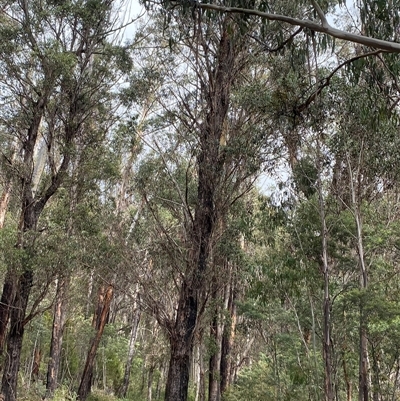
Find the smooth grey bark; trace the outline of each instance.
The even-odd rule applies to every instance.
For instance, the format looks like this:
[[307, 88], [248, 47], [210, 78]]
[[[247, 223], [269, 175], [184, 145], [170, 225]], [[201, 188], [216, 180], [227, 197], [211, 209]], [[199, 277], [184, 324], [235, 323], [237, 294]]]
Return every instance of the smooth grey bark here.
[[[358, 165], [355, 178], [354, 176], [349, 155], [346, 153], [347, 164], [349, 175], [350, 191], [352, 211], [356, 225], [356, 246], [358, 258], [358, 262], [360, 269], [360, 273], [359, 278], [361, 291], [365, 292], [368, 287], [368, 274], [365, 261], [365, 257], [363, 241], [363, 227], [360, 202], [361, 200], [357, 193], [354, 183], [354, 179], [360, 176], [360, 164]], [[370, 385], [369, 380], [369, 364], [368, 347], [367, 324], [367, 318], [362, 299], [360, 299], [359, 334], [359, 401], [369, 401], [369, 389]]]
[[129, 345], [128, 350], [128, 355], [125, 367], [123, 381], [121, 387], [119, 391], [119, 395], [122, 399], [126, 397], [129, 386], [131, 369], [136, 349], [135, 345], [136, 345], [137, 334], [141, 315], [141, 312], [136, 301], [136, 307], [134, 308], [133, 317], [131, 328]]
[[[278, 21], [285, 22], [291, 25], [297, 26], [311, 30], [311, 31], [324, 33], [335, 38], [382, 50], [393, 53], [400, 53], [400, 43], [392, 42], [351, 33], [332, 27], [328, 22], [317, 3], [313, 1], [314, 6], [320, 17], [322, 23], [319, 23], [306, 19], [293, 18], [288, 16], [264, 12], [258, 10], [241, 8], [239, 7], [226, 7], [213, 4], [199, 2], [195, 2], [196, 7], [206, 10], [211, 10], [229, 14], [235, 13], [258, 16], [258, 17], [272, 21]], [[184, 6], [185, 1], [180, 0], [180, 1], [175, 2]]]

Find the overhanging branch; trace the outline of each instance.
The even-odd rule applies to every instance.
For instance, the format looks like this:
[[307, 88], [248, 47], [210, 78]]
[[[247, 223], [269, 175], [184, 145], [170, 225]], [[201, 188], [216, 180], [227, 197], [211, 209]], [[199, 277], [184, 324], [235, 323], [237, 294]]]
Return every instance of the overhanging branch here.
[[[309, 29], [316, 32], [320, 32], [336, 38], [393, 53], [400, 53], [400, 43], [382, 40], [348, 32], [335, 28], [330, 25], [318, 4], [314, 0], [312, 2], [321, 20], [321, 24], [307, 19], [300, 19], [278, 14], [263, 12], [258, 10], [233, 7], [228, 7], [198, 2], [194, 2], [195, 7], [205, 10], [210, 10], [225, 13], [235, 13], [258, 16], [258, 17], [272, 21], [281, 21], [296, 26]], [[185, 0], [178, 0], [176, 4], [183, 4]]]

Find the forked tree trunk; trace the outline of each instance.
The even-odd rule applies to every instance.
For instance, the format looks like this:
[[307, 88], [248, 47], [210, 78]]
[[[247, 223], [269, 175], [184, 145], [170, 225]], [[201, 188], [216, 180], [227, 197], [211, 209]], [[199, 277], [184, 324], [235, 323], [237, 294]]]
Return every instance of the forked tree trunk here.
[[85, 401], [91, 390], [94, 363], [98, 348], [109, 314], [111, 302], [113, 295], [113, 285], [109, 285], [106, 287], [102, 286], [99, 290], [98, 301], [93, 320], [93, 326], [95, 330], [95, 334], [90, 343], [90, 346], [87, 357], [78, 392], [78, 400]]
[[46, 398], [53, 398], [54, 392], [56, 390], [58, 383], [59, 370], [61, 362], [61, 355], [63, 340], [63, 335], [66, 319], [67, 297], [66, 297], [69, 281], [66, 277], [60, 276], [57, 283], [56, 298], [55, 300], [53, 321], [49, 360], [48, 365], [46, 387]]

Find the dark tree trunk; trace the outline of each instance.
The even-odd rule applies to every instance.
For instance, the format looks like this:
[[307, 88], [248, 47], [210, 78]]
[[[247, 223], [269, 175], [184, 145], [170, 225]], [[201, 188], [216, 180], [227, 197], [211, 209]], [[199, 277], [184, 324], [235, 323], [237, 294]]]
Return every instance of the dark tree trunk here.
[[12, 305], [14, 299], [16, 288], [16, 279], [14, 271], [9, 269], [6, 274], [3, 286], [3, 290], [2, 295], [0, 302], [0, 355], [2, 355], [4, 348], [6, 337], [7, 327], [9, 319], [10, 305]]
[[361, 310], [360, 319], [360, 345], [359, 378], [359, 401], [369, 401], [369, 394], [368, 371], [368, 343], [366, 330], [365, 326], [365, 322], [363, 321], [364, 317]]
[[7, 354], [5, 360], [5, 364], [2, 382], [2, 390], [1, 390], [4, 401], [17, 401], [16, 393], [18, 373], [20, 364], [20, 360], [23, 336], [24, 332], [24, 320], [33, 279], [33, 272], [27, 269], [20, 277], [17, 284], [17, 289], [10, 315], [10, 329], [7, 344]]
[[197, 315], [197, 298], [187, 286], [183, 285], [180, 297], [175, 325], [174, 329], [170, 338], [171, 355], [170, 360], [166, 386], [165, 401], [186, 401], [187, 397], [190, 367], [190, 359], [193, 348], [193, 336]]
[[46, 391], [46, 398], [52, 398], [58, 384], [58, 376], [61, 360], [61, 355], [63, 340], [63, 335], [66, 318], [66, 314], [67, 300], [66, 296], [68, 285], [68, 280], [64, 277], [60, 276], [58, 280], [56, 296], [54, 308], [54, 313], [50, 351], [47, 374]]
[[208, 111], [204, 122], [199, 130], [200, 152], [197, 160], [198, 169], [197, 203], [191, 233], [188, 238], [190, 242], [187, 274], [182, 280], [178, 306], [174, 324], [169, 327], [170, 335], [171, 356], [166, 386], [165, 401], [186, 401], [190, 369], [190, 360], [193, 349], [193, 338], [197, 320], [198, 308], [198, 296], [204, 289], [206, 271], [210, 252], [212, 245], [212, 237], [215, 226], [224, 211], [216, 209], [215, 202], [219, 183], [223, 174], [224, 158], [220, 151], [220, 143], [229, 106], [229, 98], [231, 85], [234, 79], [234, 65], [235, 58], [230, 37], [227, 27], [228, 20], [226, 17], [221, 36], [216, 63], [215, 73], [204, 90], [204, 97], [207, 101]]
[[376, 350], [376, 348], [371, 343], [372, 365], [372, 371], [373, 369], [371, 388], [372, 386], [372, 400], [375, 401], [380, 401], [380, 396], [382, 393], [380, 382], [380, 372], [378, 356]]
[[113, 286], [109, 285], [107, 288], [101, 287], [99, 291], [98, 301], [93, 321], [93, 325], [95, 329], [95, 334], [91, 342], [84, 369], [78, 391], [78, 400], [85, 401], [91, 390], [94, 362], [97, 351], [109, 314], [111, 302], [113, 295]]

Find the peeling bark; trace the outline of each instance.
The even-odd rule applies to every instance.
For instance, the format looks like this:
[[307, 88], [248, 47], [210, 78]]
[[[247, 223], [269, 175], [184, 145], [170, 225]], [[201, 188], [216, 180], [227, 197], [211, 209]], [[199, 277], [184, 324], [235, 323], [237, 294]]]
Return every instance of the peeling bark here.
[[91, 390], [94, 363], [98, 348], [108, 317], [114, 290], [112, 285], [108, 285], [107, 287], [100, 287], [98, 295], [98, 301], [93, 320], [93, 327], [95, 330], [95, 334], [91, 341], [83, 373], [81, 379], [78, 391], [78, 400], [85, 401]]

